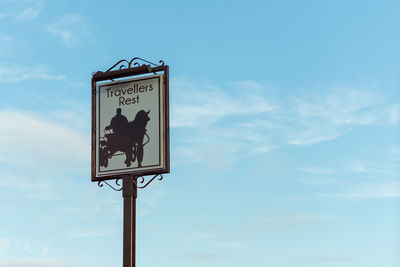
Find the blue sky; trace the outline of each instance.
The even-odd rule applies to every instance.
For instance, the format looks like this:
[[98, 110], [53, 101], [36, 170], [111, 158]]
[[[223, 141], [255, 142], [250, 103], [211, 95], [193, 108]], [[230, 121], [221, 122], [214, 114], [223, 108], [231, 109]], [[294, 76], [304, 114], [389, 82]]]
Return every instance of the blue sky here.
[[90, 182], [90, 79], [93, 72], [107, 69], [120, 59], [130, 59], [137, 56], [155, 62], [162, 59], [170, 66], [171, 114], [171, 173], [139, 193], [137, 217], [137, 266], [151, 266], [313, 267], [395, 267], [400, 265], [400, 79], [400, 1], [329, 1], [176, 1], [128, 1], [0, 0], [0, 211], [0, 267], [53, 267], [122, 266], [122, 198], [120, 193]]

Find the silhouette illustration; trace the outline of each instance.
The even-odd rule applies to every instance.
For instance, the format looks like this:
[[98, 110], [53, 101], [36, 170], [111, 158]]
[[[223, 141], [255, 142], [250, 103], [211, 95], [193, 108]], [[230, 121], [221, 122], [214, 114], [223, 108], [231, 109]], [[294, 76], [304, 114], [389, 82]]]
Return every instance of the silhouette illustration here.
[[125, 128], [128, 123], [128, 122], [127, 118], [123, 115], [120, 113], [122, 112], [121, 108], [117, 108], [116, 113], [117, 113], [111, 120], [110, 125], [105, 128], [107, 130], [112, 129], [114, 134], [117, 135]]
[[[147, 124], [150, 119], [149, 115], [150, 111], [141, 110], [137, 112], [133, 121], [129, 122], [127, 118], [122, 113], [121, 107], [116, 110], [116, 115], [112, 118], [110, 124], [104, 130], [105, 136], [100, 139], [100, 151], [99, 155], [100, 165], [106, 168], [108, 167], [108, 160], [112, 158], [112, 156], [121, 155], [125, 154], [126, 157], [125, 162], [126, 166], [130, 167], [132, 162], [138, 161], [138, 167], [142, 167], [142, 163], [144, 151], [143, 147], [150, 141], [146, 128]], [[146, 143], [143, 143], [145, 135], [147, 139]], [[119, 151], [124, 154], [115, 154]]]

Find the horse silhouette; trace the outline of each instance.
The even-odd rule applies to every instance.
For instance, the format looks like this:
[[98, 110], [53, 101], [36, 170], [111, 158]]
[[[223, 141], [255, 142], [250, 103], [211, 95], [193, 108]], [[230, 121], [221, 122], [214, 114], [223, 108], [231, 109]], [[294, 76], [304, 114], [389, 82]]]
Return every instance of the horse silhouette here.
[[[112, 125], [107, 126], [104, 130], [108, 130], [112, 128], [114, 132], [111, 134], [106, 134], [107, 141], [103, 150], [107, 159], [100, 160], [103, 167], [108, 167], [108, 158], [110, 158], [118, 151], [122, 152], [126, 155], [125, 163], [127, 167], [131, 167], [131, 162], [133, 162], [137, 159], [138, 163], [138, 167], [142, 167], [143, 156], [144, 152], [143, 147], [143, 140], [147, 130], [146, 129], [147, 124], [150, 119], [149, 115], [150, 111], [139, 110], [135, 116], [134, 120], [130, 122], [127, 121], [118, 125], [118, 131], [116, 131]], [[115, 116], [120, 116], [122, 113], [117, 111], [117, 115]]]

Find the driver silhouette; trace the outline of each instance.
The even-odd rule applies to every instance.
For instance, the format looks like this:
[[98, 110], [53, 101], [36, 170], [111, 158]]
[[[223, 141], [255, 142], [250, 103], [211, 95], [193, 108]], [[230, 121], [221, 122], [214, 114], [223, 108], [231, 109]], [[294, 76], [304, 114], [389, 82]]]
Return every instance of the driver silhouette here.
[[123, 129], [128, 125], [128, 121], [126, 117], [120, 113], [122, 112], [121, 108], [117, 108], [116, 110], [116, 114], [111, 120], [109, 128], [111, 128], [115, 134], [120, 134]]

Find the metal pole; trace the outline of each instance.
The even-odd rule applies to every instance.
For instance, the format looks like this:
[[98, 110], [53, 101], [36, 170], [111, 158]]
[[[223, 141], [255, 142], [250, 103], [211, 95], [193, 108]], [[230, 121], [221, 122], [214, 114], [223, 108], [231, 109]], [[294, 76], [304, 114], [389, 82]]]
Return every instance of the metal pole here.
[[123, 267], [135, 267], [135, 249], [136, 227], [136, 208], [137, 188], [134, 182], [134, 177], [130, 177], [128, 178], [123, 178], [123, 189], [122, 193], [124, 200], [124, 211], [123, 218], [124, 216], [123, 229]]

